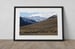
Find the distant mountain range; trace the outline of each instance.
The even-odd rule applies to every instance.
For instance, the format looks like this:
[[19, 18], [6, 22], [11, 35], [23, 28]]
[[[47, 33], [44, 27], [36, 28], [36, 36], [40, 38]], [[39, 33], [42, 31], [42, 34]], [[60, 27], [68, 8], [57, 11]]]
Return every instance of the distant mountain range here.
[[34, 20], [37, 22], [38, 22], [42, 21], [46, 19], [45, 17], [35, 16], [30, 17], [28, 18]]
[[38, 16], [34, 16], [25, 18], [26, 17], [20, 17], [20, 26], [29, 25], [35, 23], [48, 19], [52, 19], [56, 17], [56, 15], [52, 15], [54, 16], [47, 18]]

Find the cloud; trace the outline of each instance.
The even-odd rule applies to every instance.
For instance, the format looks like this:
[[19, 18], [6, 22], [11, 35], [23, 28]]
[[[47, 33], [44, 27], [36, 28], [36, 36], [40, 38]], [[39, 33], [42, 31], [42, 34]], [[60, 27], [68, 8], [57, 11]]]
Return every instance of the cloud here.
[[30, 17], [34, 16], [32, 17], [37, 16], [48, 18], [52, 16], [52, 15], [56, 15], [56, 13], [54, 12], [38, 12], [40, 13], [30, 15], [29, 17]]

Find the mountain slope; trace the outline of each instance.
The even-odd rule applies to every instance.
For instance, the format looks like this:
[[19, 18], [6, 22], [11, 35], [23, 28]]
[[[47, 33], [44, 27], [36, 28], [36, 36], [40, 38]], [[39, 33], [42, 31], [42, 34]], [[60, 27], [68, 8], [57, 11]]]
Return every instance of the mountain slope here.
[[20, 26], [28, 25], [31, 24], [36, 23], [36, 21], [26, 18], [20, 17]]
[[28, 34], [33, 35], [42, 35], [42, 34], [46, 35], [50, 34], [51, 35], [57, 35], [57, 17], [58, 16], [54, 15], [53, 16], [44, 21], [42, 21], [38, 23], [33, 24], [21, 27], [20, 30], [20, 34], [23, 35], [27, 34], [30, 35]]

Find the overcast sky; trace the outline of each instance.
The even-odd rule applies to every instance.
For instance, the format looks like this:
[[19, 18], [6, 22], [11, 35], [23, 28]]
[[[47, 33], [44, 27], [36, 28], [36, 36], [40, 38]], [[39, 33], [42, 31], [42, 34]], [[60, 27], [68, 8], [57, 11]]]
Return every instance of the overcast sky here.
[[30, 17], [34, 16], [32, 17], [37, 16], [48, 18], [53, 15], [57, 15], [56, 14], [55, 12], [30, 12], [32, 13], [28, 12], [21, 12], [20, 15], [22, 17]]
[[16, 12], [20, 13], [20, 16], [23, 17], [27, 17], [38, 16], [47, 18], [53, 15], [57, 15], [57, 16], [61, 14], [61, 8], [21, 8], [16, 10], [18, 11]]

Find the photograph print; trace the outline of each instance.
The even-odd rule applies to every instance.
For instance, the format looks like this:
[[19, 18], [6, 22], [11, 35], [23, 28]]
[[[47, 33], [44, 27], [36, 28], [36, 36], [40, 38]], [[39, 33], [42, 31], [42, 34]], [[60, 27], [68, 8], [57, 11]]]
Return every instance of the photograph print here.
[[15, 27], [14, 28], [15, 32], [14, 30], [14, 40], [63, 40], [63, 35], [62, 20], [63, 14], [62, 10], [63, 12], [63, 7], [50, 7], [44, 6], [46, 7], [40, 6], [29, 6], [31, 7], [27, 6], [29, 7], [15, 7], [14, 10], [14, 20], [15, 18], [14, 25]]

